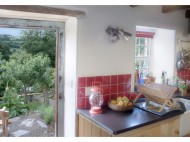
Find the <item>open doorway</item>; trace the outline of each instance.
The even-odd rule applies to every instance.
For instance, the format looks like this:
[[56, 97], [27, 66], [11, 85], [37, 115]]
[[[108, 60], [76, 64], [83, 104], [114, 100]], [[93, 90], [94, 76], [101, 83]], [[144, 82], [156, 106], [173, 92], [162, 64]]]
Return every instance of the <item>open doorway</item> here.
[[9, 112], [9, 121], [12, 122], [9, 126], [9, 136], [36, 136], [55, 136], [54, 108], [55, 82], [55, 60], [56, 38], [56, 30], [42, 29], [32, 29], [10, 28], [0, 28], [0, 51], [1, 57], [0, 68], [1, 72], [0, 77], [1, 78], [0, 82], [1, 86], [0, 95], [0, 108], [6, 107]]
[[[52, 31], [56, 32], [56, 43], [53, 51], [55, 56], [54, 57], [55, 60], [49, 63], [54, 67], [53, 72], [55, 72], [55, 89], [53, 99], [54, 97], [54, 110], [55, 118], [54, 116], [55, 126], [55, 135], [58, 136], [63, 136], [64, 122], [64, 114], [63, 116], [64, 110], [64, 81], [65, 81], [64, 76], [64, 72], [65, 68], [64, 65], [65, 53], [64, 49], [65, 44], [64, 43], [65, 39], [64, 34], [65, 29], [64, 22], [57, 22], [43, 21], [29, 20], [13, 19], [9, 19], [5, 18], [0, 20], [0, 27], [9, 27], [19, 29], [23, 28], [28, 30], [29, 29], [34, 31], [35, 30], [40, 30], [40, 29], [44, 31]], [[36, 64], [40, 64], [43, 66], [40, 62], [42, 61], [43, 63], [43, 57], [36, 62]], [[31, 81], [34, 77], [35, 79], [34, 75], [39, 71], [35, 71], [37, 72], [30, 76], [32, 78], [27, 81]], [[28, 86], [25, 91], [32, 90], [31, 88], [34, 86]], [[23, 55], [20, 54], [18, 52], [16, 56], [15, 54], [15, 57], [19, 57]], [[24, 73], [20, 72], [20, 76], [22, 77], [22, 73], [24, 77]], [[40, 32], [42, 33], [38, 33], [39, 34], [43, 34], [46, 32]], [[32, 33], [27, 34], [32, 36]], [[39, 67], [38, 70], [39, 70], [43, 69]], [[28, 92], [24, 94], [27, 96]], [[34, 32], [35, 35], [37, 32]], [[17, 63], [16, 61], [15, 59], [15, 63]], [[27, 65], [31, 65], [30, 63]], [[30, 69], [30, 68], [31, 67], [27, 68]], [[20, 70], [22, 69], [17, 69]]]
[[[77, 56], [77, 14], [73, 15], [72, 13], [76, 11], [74, 11], [69, 10], [67, 14], [65, 14], [65, 10], [61, 10], [62, 12], [63, 13], [58, 12], [57, 14], [56, 9], [52, 9], [51, 11], [47, 10], [47, 8], [43, 7], [40, 8], [36, 6], [29, 6], [31, 10], [25, 9], [26, 5], [20, 8], [15, 8], [17, 9], [15, 12], [14, 8], [10, 10], [5, 10], [2, 5], [2, 8], [4, 9], [0, 9], [0, 14], [2, 25], [6, 25], [8, 20], [6, 19], [16, 19], [14, 18], [21, 19], [38, 20], [49, 21], [56, 21], [61, 23], [65, 23], [65, 31], [64, 33], [60, 31], [58, 34], [60, 34], [59, 38], [63, 37], [64, 35], [65, 39], [66, 40], [62, 40], [62, 44], [65, 45], [65, 54], [59, 53], [64, 56], [62, 58], [63, 59], [65, 64], [63, 68], [65, 72], [63, 73], [64, 75], [65, 84], [61, 86], [61, 85], [56, 87], [59, 88], [63, 86], [65, 87], [63, 88], [64, 92], [62, 99], [59, 101], [63, 101], [64, 106], [63, 107], [59, 106], [58, 110], [63, 112], [64, 116], [64, 120], [60, 118], [56, 115], [57, 116], [56, 120], [64, 122], [59, 125], [58, 123], [55, 125], [60, 127], [56, 127], [56, 136], [63, 136], [72, 137], [76, 136], [77, 125], [76, 108], [76, 103], [77, 81], [77, 77], [76, 73], [77, 69], [77, 62], [76, 64]], [[30, 23], [29, 23], [24, 26], [30, 26]], [[76, 12], [79, 13], [78, 15], [81, 15], [81, 12]], [[61, 57], [56, 60], [60, 61]], [[37, 22], [36, 26], [40, 26]], [[60, 81], [63, 82], [63, 80], [59, 80], [56, 82]], [[71, 15], [72, 16], [67, 16], [67, 15]], [[83, 16], [84, 12], [82, 12]], [[58, 52], [60, 51], [56, 51], [56, 53]], [[58, 90], [56, 94], [58, 94]], [[58, 70], [55, 71], [58, 72]]]

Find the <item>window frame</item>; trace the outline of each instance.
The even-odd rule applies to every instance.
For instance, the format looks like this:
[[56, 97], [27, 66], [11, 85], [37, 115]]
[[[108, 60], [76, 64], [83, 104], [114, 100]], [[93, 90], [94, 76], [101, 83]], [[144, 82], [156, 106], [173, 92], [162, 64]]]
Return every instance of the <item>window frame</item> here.
[[[146, 78], [149, 73], [150, 75], [150, 71], [151, 65], [150, 67], [151, 60], [150, 62], [151, 58], [151, 53], [152, 39], [151, 37], [141, 36], [143, 37], [139, 36], [136, 36], [135, 39], [135, 69], [140, 69], [140, 73], [142, 70], [143, 74], [143, 79], [144, 79]], [[146, 48], [144, 47], [148, 48], [147, 52], [147, 56], [143, 56], [139, 55], [141, 56], [136, 55], [137, 46], [138, 47], [142, 47]], [[148, 60], [147, 62], [148, 66], [146, 67], [142, 67], [140, 64], [137, 68], [136, 61], [139, 60]], [[144, 39], [147, 40], [148, 43], [144, 45], [141, 44], [140, 39]], [[137, 41], [139, 38], [139, 42]], [[139, 50], [138, 53], [140, 52]]]

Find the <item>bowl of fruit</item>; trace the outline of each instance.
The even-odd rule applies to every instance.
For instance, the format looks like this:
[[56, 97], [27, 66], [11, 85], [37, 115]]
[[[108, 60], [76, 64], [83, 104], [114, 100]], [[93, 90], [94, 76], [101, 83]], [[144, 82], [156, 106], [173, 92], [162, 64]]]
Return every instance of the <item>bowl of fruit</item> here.
[[128, 111], [133, 109], [134, 105], [135, 104], [131, 101], [125, 96], [123, 97], [118, 97], [114, 99], [109, 100], [108, 103], [108, 107], [112, 109], [112, 110], [119, 111]]

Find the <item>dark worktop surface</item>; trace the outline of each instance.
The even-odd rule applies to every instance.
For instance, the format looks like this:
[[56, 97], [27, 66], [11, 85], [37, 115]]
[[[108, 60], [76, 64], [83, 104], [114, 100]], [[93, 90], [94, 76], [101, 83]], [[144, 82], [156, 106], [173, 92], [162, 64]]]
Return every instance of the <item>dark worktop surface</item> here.
[[182, 111], [174, 111], [167, 114], [163, 116], [159, 116], [154, 114], [135, 107], [132, 110], [124, 112], [117, 112], [110, 109], [106, 106], [104, 106], [103, 109], [103, 113], [101, 114], [91, 114], [89, 113], [89, 109], [78, 109], [78, 113], [79, 113], [92, 121], [102, 127], [106, 130], [112, 134], [116, 135], [122, 133], [150, 124], [157, 122], [179, 115], [183, 113]]

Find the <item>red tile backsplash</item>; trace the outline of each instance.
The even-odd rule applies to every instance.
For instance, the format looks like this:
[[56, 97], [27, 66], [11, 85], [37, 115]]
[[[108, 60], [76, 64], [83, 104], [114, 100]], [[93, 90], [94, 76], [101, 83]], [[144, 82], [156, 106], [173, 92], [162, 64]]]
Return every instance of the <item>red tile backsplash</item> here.
[[110, 95], [104, 95], [103, 97], [104, 101], [103, 105], [107, 105], [108, 101], [109, 101]]
[[190, 69], [185, 69], [177, 71], [177, 74], [178, 78], [185, 80], [183, 81], [189, 80], [190, 82]]
[[122, 93], [118, 93], [118, 97], [122, 97], [126, 95], [125, 94], [123, 91]]
[[78, 109], [82, 108], [86, 108], [85, 103], [85, 98], [80, 98], [82, 99], [77, 99], [77, 108], [80, 108]]
[[[119, 96], [127, 96], [130, 100], [130, 98], [134, 98], [136, 96], [132, 93], [130, 92], [131, 88], [131, 74], [122, 74], [120, 75], [101, 76], [79, 77], [78, 79], [78, 83], [77, 102], [77, 108], [90, 108], [89, 97], [87, 96], [85, 96], [85, 87], [91, 87], [93, 82], [100, 82], [101, 84], [102, 90], [102, 94], [104, 98], [104, 105], [107, 105], [109, 99], [115, 98]], [[134, 96], [131, 96], [132, 95]]]
[[118, 76], [117, 75], [113, 75], [112, 77], [111, 75], [111, 84], [117, 84], [118, 80]]
[[124, 86], [125, 92], [129, 92], [131, 88], [131, 82], [124, 84]]
[[127, 74], [129, 75], [125, 75], [124, 78], [124, 82], [127, 83], [131, 83], [131, 75]]
[[83, 87], [84, 88], [79, 87], [78, 90], [78, 97], [76, 98], [81, 98], [85, 97], [85, 88]]
[[120, 93], [125, 91], [125, 84], [118, 84], [118, 92]]
[[109, 76], [103, 76], [102, 85], [110, 85], [111, 81], [110, 80], [111, 77]]
[[91, 104], [90, 106], [89, 100], [89, 97], [85, 97], [85, 108], [90, 108]]
[[111, 94], [116, 93], [117, 93], [117, 84], [113, 84], [115, 85], [111, 85]]
[[125, 79], [125, 75], [118, 75], [118, 83], [124, 83]]
[[134, 100], [136, 98], [137, 94], [133, 94], [135, 93], [131, 94], [131, 100]]
[[103, 95], [110, 95], [110, 91], [111, 89], [110, 85], [105, 85], [107, 86], [102, 86], [103, 90]]
[[95, 80], [94, 77], [87, 77], [87, 84], [86, 85], [87, 87], [92, 86], [92, 84], [94, 81]]
[[86, 87], [86, 77], [79, 77], [78, 80], [78, 87]]
[[116, 98], [118, 94], [111, 94], [110, 97], [110, 99], [112, 99]]
[[102, 84], [103, 76], [96, 76], [95, 79], [96, 82], [101, 82]]

